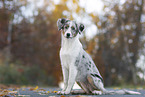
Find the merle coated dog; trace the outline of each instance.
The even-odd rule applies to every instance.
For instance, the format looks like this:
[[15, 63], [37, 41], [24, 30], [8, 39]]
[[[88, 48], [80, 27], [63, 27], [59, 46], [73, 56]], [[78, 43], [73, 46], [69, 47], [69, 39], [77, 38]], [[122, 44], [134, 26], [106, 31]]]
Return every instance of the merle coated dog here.
[[[105, 89], [103, 83], [103, 79], [98, 70], [95, 64], [92, 59], [89, 55], [83, 48], [82, 45], [79, 40], [79, 34], [81, 34], [84, 30], [84, 26], [83, 24], [79, 24], [74, 21], [69, 20], [64, 18], [60, 19], [58, 19], [57, 24], [59, 32], [60, 30], [61, 32], [61, 42], [60, 57], [62, 69], [64, 82], [64, 86], [63, 90], [58, 92], [58, 94], [67, 94], [71, 93], [72, 88], [75, 82], [76, 81], [79, 86], [84, 90], [82, 91], [78, 91], [76, 92], [91, 94], [89, 93], [96, 94], [139, 94], [141, 93], [127, 90], [112, 91], [109, 91]], [[102, 91], [97, 91], [97, 90], [101, 90]], [[74, 90], [73, 92], [75, 92]]]

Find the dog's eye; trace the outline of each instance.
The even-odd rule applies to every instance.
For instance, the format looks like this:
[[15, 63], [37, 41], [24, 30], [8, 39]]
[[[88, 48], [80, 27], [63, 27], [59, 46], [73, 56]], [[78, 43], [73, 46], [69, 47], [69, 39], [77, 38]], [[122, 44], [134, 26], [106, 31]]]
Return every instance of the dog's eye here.
[[72, 26], [71, 29], [74, 30], [76, 29]]
[[65, 29], [68, 29], [69, 28], [68, 24], [66, 27], [65, 25]]

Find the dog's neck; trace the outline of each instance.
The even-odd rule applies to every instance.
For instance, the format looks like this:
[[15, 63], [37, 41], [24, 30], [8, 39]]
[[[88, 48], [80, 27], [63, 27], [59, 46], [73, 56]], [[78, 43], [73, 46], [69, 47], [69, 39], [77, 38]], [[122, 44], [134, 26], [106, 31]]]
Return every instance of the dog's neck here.
[[69, 48], [74, 48], [76, 46], [82, 46], [82, 45], [79, 40], [79, 35], [78, 35], [75, 37], [68, 39], [64, 37], [62, 33], [61, 34], [61, 47], [64, 48], [68, 47]]

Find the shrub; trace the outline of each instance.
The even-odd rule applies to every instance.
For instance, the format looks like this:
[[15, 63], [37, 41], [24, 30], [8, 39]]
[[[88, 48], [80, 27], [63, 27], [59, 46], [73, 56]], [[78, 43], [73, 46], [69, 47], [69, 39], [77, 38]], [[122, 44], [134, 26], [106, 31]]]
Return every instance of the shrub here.
[[20, 65], [11, 64], [7, 66], [5, 65], [0, 65], [0, 83], [3, 84], [13, 84], [28, 85], [41, 85], [46, 84], [47, 80], [48, 80], [45, 73], [42, 69], [40, 69], [38, 65], [29, 67], [30, 66], [26, 66]]

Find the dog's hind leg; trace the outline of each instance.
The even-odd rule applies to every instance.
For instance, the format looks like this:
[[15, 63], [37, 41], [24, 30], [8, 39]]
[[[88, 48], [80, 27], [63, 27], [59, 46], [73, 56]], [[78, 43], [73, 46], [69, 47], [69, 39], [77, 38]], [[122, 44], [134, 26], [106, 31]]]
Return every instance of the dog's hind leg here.
[[72, 90], [71, 93], [74, 94], [86, 94], [86, 92], [84, 90], [80, 89], [78, 90]]
[[77, 82], [78, 85], [83, 89], [85, 93], [90, 94], [90, 92], [89, 88], [85, 82]]
[[[95, 90], [91, 92], [94, 94], [100, 94], [98, 95], [104, 94], [108, 94], [108, 92], [104, 87], [103, 82], [101, 81], [102, 80], [96, 77], [94, 77], [90, 75], [88, 75], [87, 78], [89, 82], [94, 88]], [[97, 89], [101, 90], [102, 91], [97, 91]], [[111, 93], [110, 91], [109, 94]], [[113, 91], [112, 90], [112, 92], [113, 92]]]

